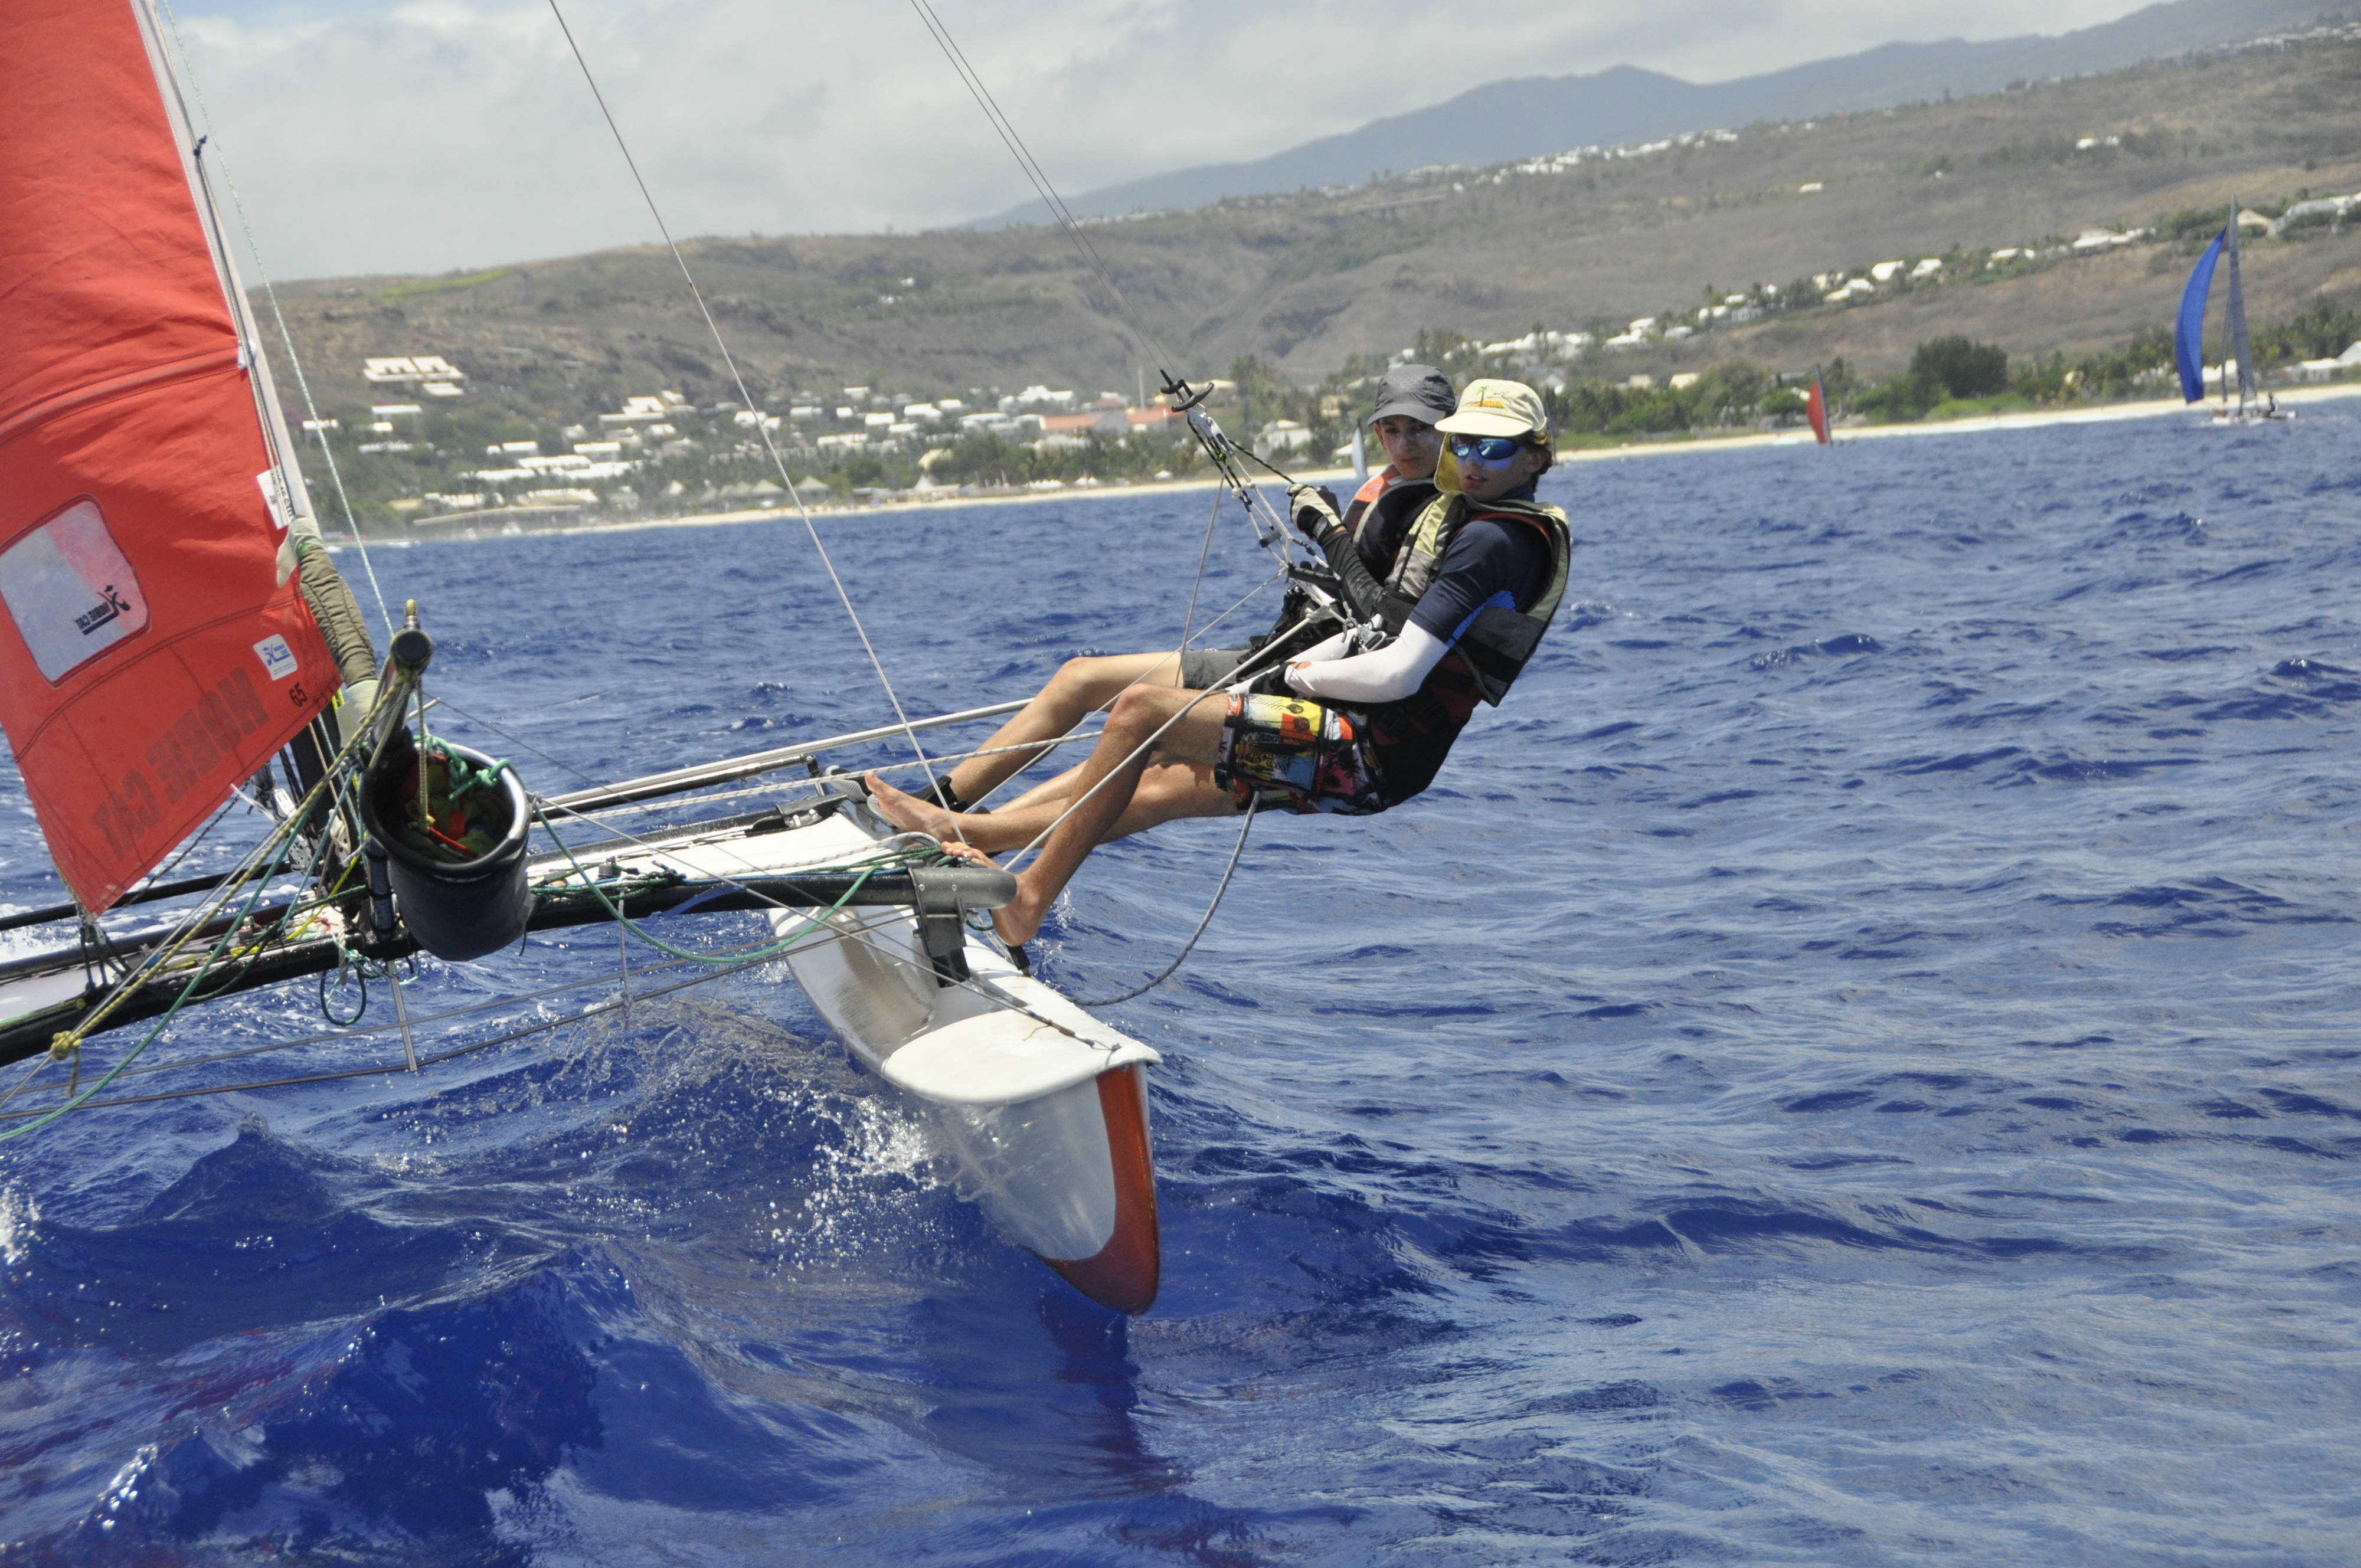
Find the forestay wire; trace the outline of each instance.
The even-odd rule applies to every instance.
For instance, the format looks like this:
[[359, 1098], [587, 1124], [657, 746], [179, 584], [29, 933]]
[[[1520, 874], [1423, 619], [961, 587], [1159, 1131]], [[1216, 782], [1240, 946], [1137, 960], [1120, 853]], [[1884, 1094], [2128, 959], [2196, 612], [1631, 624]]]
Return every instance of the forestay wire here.
[[658, 229], [678, 268], [745, 406], [754, 413], [754, 428], [804, 525], [895, 713], [931, 784], [935, 783], [934, 769], [817, 529], [816, 522], [771, 435], [771, 432], [686, 260], [573, 34], [557, 0], [549, 0], [550, 7]]
[[[1191, 425], [1246, 512], [1259, 546], [1275, 554], [1284, 570], [1291, 566], [1290, 543], [1284, 527], [1231, 454], [1239, 450], [1196, 405], [1203, 394], [1194, 396], [1169, 372], [1167, 356], [1006, 115], [928, 0], [910, 0], [914, 10], [1082, 259], [1124, 313], [1142, 347], [1155, 363], [1167, 395], [1178, 406], [1185, 406]], [[748, 408], [754, 410], [756, 431], [808, 532], [931, 786], [939, 781], [818, 535], [818, 531], [675, 240], [672, 236], [556, 0], [548, 3], [660, 231]], [[1110, 1001], [1126, 1000], [1156, 986], [1180, 968], [1218, 907], [1252, 827], [1251, 804], [1239, 839], [1203, 920], [1172, 963], [1146, 984]], [[1188, 614], [1191, 620], [1207, 559], [1202, 553]], [[1076, 800], [1056, 819], [1062, 823], [1082, 803]], [[1284, 480], [1289, 477], [1264, 461], [1260, 465]], [[1039, 848], [1046, 831], [1019, 854]], [[1257, 508], [1274, 524], [1268, 533]]]
[[913, 8], [1076, 250], [1124, 313], [1168, 389], [1173, 384], [1167, 364], [1170, 358], [1118, 285], [1059, 192], [928, 0], [911, 0]]
[[912, 7], [1073, 247], [1124, 313], [1147, 356], [1156, 363], [1164, 391], [1175, 407], [1182, 411], [1225, 484], [1238, 499], [1260, 545], [1286, 564], [1290, 545], [1283, 524], [1246, 475], [1233, 454], [1242, 453], [1286, 483], [1292, 477], [1229, 439], [1196, 405], [1201, 399], [1167, 369], [1170, 357], [1114, 277], [1080, 223], [931, 5], [931, 0], [911, 0]]

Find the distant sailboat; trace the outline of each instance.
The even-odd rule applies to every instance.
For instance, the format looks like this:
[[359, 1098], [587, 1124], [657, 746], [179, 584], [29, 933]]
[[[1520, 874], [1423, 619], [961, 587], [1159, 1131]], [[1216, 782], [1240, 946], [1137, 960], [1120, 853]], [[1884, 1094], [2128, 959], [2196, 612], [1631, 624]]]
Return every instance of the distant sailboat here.
[[1807, 420], [1818, 444], [1825, 446], [1830, 444], [1831, 441], [1826, 400], [1820, 377], [1816, 369], [1813, 385], [1806, 401]]
[[[2176, 359], [2185, 401], [2193, 404], [2204, 398], [2203, 336], [2204, 318], [2214, 271], [2226, 250], [2228, 260], [2228, 336], [2223, 378], [2223, 404], [2213, 416], [2222, 422], [2291, 418], [2271, 400], [2258, 396], [2241, 280], [2238, 203], [2232, 202], [2230, 221], [2207, 247], [2187, 281], [2176, 324]], [[2234, 365], [2237, 393], [2236, 407], [2232, 408], [2228, 400]]]

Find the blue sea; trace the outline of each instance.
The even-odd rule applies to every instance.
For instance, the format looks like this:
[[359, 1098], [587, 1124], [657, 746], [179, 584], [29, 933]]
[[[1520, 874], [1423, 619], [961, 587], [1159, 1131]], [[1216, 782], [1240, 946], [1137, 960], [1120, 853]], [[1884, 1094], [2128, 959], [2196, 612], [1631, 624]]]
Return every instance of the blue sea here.
[[[689, 987], [642, 948], [622, 997], [614, 932], [592, 929], [470, 967], [427, 963], [407, 997], [420, 1015], [571, 985], [420, 1028], [436, 1051], [548, 1019], [555, 1028], [407, 1073], [93, 1110], [0, 1147], [0, 1563], [1348, 1565], [1581, 1563], [2327, 1565], [2361, 1559], [2361, 403], [2325, 403], [2285, 428], [2219, 433], [2186, 418], [1577, 463], [1545, 482], [1579, 538], [1570, 606], [1504, 708], [1480, 715], [1426, 796], [1378, 819], [1261, 818], [1207, 937], [1174, 980], [1109, 1014], [1165, 1056], [1151, 1082], [1166, 1268], [1156, 1309], [1128, 1321], [1095, 1307], [992, 1231], [895, 1092], [855, 1069], [782, 971]], [[800, 522], [380, 548], [375, 570], [436, 634], [437, 725], [507, 757], [542, 791], [875, 725], [890, 711]], [[1103, 490], [1042, 505], [824, 518], [819, 527], [891, 678], [914, 714], [1023, 696], [1067, 657], [1176, 640], [1213, 498]], [[1037, 948], [1045, 973], [1075, 995], [1112, 994], [1164, 966], [1202, 915], [1238, 828], [1182, 823], [1091, 861]], [[160, 1062], [328, 1032], [309, 981], [190, 1015], [150, 1050]], [[139, 1091], [399, 1060], [380, 1032], [137, 1080]], [[1216, 524], [1199, 624], [1269, 575], [1234, 505]], [[21, 907], [59, 895], [22, 806], [5, 815], [0, 896]], [[748, 940], [751, 916], [683, 917], [676, 939]], [[1214, 632], [1267, 625], [1270, 589]]]

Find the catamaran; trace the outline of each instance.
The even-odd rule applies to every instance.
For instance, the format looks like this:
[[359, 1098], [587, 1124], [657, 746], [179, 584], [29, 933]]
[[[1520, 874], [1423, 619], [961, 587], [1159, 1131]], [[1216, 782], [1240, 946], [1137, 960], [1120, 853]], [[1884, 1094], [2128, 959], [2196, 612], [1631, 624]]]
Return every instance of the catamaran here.
[[[2176, 322], [2175, 343], [2177, 367], [2185, 402], [2194, 404], [2205, 398], [2203, 351], [2204, 322], [2213, 275], [2225, 252], [2228, 262], [2224, 355], [2222, 368], [2222, 401], [2212, 416], [2216, 423], [2239, 424], [2293, 417], [2272, 399], [2257, 396], [2254, 358], [2246, 313], [2241, 274], [2239, 205], [2234, 199], [2225, 228], [2208, 244], [2187, 281]], [[2235, 408], [2230, 400], [2234, 378], [2236, 396]]]
[[[412, 1071], [552, 1025], [544, 1020], [451, 1049], [420, 1051], [427, 1025], [481, 1005], [418, 1014], [400, 965], [414, 954], [487, 963], [533, 931], [614, 922], [708, 973], [782, 962], [855, 1057], [929, 1116], [969, 1192], [1005, 1234], [1106, 1307], [1137, 1313], [1156, 1299], [1161, 1270], [1146, 1080], [1159, 1055], [1059, 994], [974, 918], [1011, 897], [1015, 880], [886, 823], [854, 777], [821, 768], [829, 752], [1005, 714], [1011, 704], [893, 724], [551, 796], [530, 792], [513, 769], [427, 729], [433, 642], [413, 604], [381, 651], [324, 543], [250, 304], [216, 212], [214, 174], [149, 0], [14, 0], [0, 15], [0, 232], [7, 235], [0, 367], [0, 718], [68, 901], [0, 918], [34, 947], [0, 963], [0, 1063], [26, 1064], [0, 1091], [0, 1141], [19, 1138], [79, 1109], [167, 1097], [146, 1076], [175, 1064], [153, 1045], [203, 1002], [312, 976], [388, 988], [394, 1018], [351, 1030], [355, 1057], [299, 1080]], [[265, 814], [258, 842], [227, 872], [172, 879], [169, 859], [242, 797]], [[756, 911], [767, 940], [699, 951], [646, 935], [642, 918]], [[1238, 488], [1237, 449], [1194, 407], [1191, 422]]]

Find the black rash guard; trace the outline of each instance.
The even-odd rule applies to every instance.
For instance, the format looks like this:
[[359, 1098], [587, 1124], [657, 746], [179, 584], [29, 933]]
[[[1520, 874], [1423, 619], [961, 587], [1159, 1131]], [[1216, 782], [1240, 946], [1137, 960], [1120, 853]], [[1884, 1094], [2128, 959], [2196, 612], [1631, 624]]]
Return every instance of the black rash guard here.
[[1448, 645], [1455, 642], [1480, 609], [1492, 603], [1525, 611], [1540, 595], [1550, 553], [1542, 537], [1532, 528], [1478, 517], [1463, 525], [1443, 554], [1436, 577], [1411, 611], [1408, 620]]

